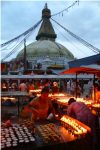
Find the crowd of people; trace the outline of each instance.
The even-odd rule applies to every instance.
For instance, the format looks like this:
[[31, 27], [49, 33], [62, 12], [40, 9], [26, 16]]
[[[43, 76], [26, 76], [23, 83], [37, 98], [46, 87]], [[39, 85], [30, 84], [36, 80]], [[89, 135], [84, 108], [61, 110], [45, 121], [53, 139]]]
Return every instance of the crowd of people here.
[[[18, 86], [17, 83], [13, 82], [8, 84], [8, 86], [6, 82], [2, 83], [2, 85], [1, 90], [4, 86], [4, 91], [6, 86], [7, 89], [10, 84], [13, 88], [17, 88], [17, 90], [24, 92], [29, 92], [29, 100], [27, 104], [23, 106], [22, 111], [21, 109], [20, 116], [23, 118], [29, 118], [34, 122], [38, 120], [50, 120], [55, 119], [57, 113], [61, 118], [61, 113], [58, 104], [52, 102], [51, 98], [49, 97], [49, 93], [60, 93], [60, 88], [61, 90], [62, 85], [60, 85], [60, 82], [48, 80], [43, 81], [43, 80], [36, 81], [30, 80], [32, 81], [27, 82], [24, 80], [22, 80]], [[76, 101], [75, 98], [69, 98], [66, 114], [82, 122], [91, 128], [91, 134], [93, 137], [93, 142], [94, 144], [96, 140], [95, 129], [95, 122], [96, 118], [95, 117], [92, 113], [91, 111], [85, 103]], [[77, 96], [80, 97], [81, 97], [82, 92], [85, 96], [86, 97], [95, 98], [96, 102], [100, 102], [100, 82], [96, 83], [93, 86], [93, 81], [91, 80], [89, 80], [87, 84], [83, 84], [83, 86], [79, 83], [78, 82], [77, 91]], [[66, 91], [64, 88], [64, 92], [66, 92], [72, 96], [72, 97], [74, 96], [76, 91], [75, 82], [70, 83], [70, 81], [67, 81], [66, 84]], [[33, 95], [31, 91], [32, 91], [39, 88], [41, 88], [41, 92], [40, 96]]]
[[82, 80], [77, 81], [77, 89], [76, 86], [76, 81], [74, 80], [56, 80], [56, 81], [45, 79], [47, 80], [43, 79], [45, 80], [40, 79], [42, 80], [22, 80], [18, 83], [17, 81], [10, 80], [8, 81], [4, 80], [6, 81], [1, 81], [1, 91], [24, 91], [29, 92], [31, 90], [38, 89], [42, 88], [41, 89], [45, 86], [48, 86], [51, 90], [53, 93], [58, 92], [65, 92], [70, 95], [74, 97], [76, 97], [77, 94], [77, 97], [81, 97], [86, 98], [88, 97], [90, 99], [95, 99], [97, 102], [100, 98], [100, 82], [98, 79], [94, 84], [92, 79], [84, 81]]
[[96, 101], [99, 101], [100, 99], [100, 93], [99, 95], [100, 91], [100, 82], [98, 79], [94, 84], [92, 79], [91, 78], [90, 80], [82, 81], [78, 81], [77, 84], [77, 91], [76, 88], [76, 82], [75, 81], [71, 82], [71, 80], [68, 81], [66, 87], [68, 95], [69, 94], [75, 97], [77, 94], [77, 97], [82, 97], [88, 99], [86, 98], [91, 99], [92, 99]]

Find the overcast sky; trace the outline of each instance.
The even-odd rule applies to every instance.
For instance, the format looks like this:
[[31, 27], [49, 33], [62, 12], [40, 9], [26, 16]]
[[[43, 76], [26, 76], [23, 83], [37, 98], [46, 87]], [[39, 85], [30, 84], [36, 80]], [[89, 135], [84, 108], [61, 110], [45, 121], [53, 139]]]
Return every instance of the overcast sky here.
[[[2, 0], [1, 5], [1, 43], [5, 42], [19, 35], [37, 23], [41, 18], [41, 12], [44, 7], [45, 3], [47, 2], [48, 6], [48, 7], [51, 11], [51, 15], [59, 12], [71, 5], [74, 1], [74, 0], [70, 1], [66, 0], [66, 1], [33, 1], [35, 0], [27, 1], [6, 1]], [[84, 1], [80, 0], [80, 3], [75, 5], [67, 11], [64, 11], [63, 14], [57, 15], [53, 17], [52, 18], [71, 31], [91, 44], [100, 49], [100, 1]], [[56, 41], [62, 44], [67, 48], [73, 53], [75, 57], [80, 58], [85, 57], [96, 54], [92, 50], [88, 49], [84, 46], [83, 46], [73, 38], [65, 31], [51, 20], [52, 23], [54, 27], [54, 29], [57, 35], [57, 37]], [[39, 26], [35, 32], [33, 32], [32, 36], [27, 40], [27, 44], [36, 41], [35, 38], [36, 36], [40, 26]], [[10, 52], [10, 51], [9, 47], [7, 50], [7, 48], [3, 50], [1, 54], [3, 59], [6, 54]], [[17, 54], [14, 54], [14, 58], [15, 56]]]

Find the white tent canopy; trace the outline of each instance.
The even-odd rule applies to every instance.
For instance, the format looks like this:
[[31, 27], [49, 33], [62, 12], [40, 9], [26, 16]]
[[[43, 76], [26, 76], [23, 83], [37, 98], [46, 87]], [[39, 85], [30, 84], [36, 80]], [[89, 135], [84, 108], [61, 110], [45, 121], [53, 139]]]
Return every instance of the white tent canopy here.
[[96, 64], [92, 64], [90, 65], [83, 66], [81, 67], [86, 67], [94, 69], [96, 69], [100, 70], [100, 65]]

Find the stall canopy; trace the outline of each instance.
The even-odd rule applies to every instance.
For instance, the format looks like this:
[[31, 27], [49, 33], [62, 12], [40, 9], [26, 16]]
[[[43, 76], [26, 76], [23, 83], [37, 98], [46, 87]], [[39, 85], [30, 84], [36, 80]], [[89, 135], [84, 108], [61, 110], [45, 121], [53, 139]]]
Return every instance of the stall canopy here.
[[78, 74], [83, 73], [92, 74], [99, 75], [100, 77], [100, 68], [98, 69], [86, 67], [77, 67], [75, 68], [71, 68], [62, 72], [59, 73], [62, 74], [76, 74], [74, 73]]
[[[76, 99], [77, 97], [77, 89], [78, 85], [77, 80], [77, 75], [80, 74], [85, 73], [90, 74], [94, 74], [94, 84], [95, 82], [95, 75], [99, 77], [100, 77], [100, 69], [91, 68], [85, 67], [78, 67], [74, 68], [71, 68], [60, 73], [60, 74], [64, 74], [62, 75], [67, 74], [76, 74]], [[94, 91], [94, 100], [95, 98], [95, 89]]]
[[89, 64], [91, 65], [86, 65], [81, 67], [86, 67], [94, 69], [96, 69], [100, 70], [100, 65], [96, 64]]

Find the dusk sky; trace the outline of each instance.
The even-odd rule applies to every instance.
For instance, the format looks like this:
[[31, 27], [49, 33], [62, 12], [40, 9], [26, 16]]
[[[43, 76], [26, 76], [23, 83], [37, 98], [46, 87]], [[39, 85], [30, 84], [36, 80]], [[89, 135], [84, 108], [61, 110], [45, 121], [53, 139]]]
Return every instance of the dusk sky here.
[[[2, 0], [1, 5], [1, 43], [7, 42], [7, 41], [12, 39], [19, 35], [37, 23], [41, 18], [41, 14], [42, 10], [44, 7], [46, 2], [48, 2], [47, 3], [52, 15], [61, 11], [68, 7], [74, 2], [76, 2], [74, 0], [70, 1], [42, 1], [33, 1], [35, 0], [27, 1], [8, 1]], [[77, 4], [75, 5], [67, 11], [64, 11], [64, 12], [52, 17], [55, 20], [65, 27], [78, 36], [82, 38], [99, 49], [100, 49], [100, 1], [89, 1], [91, 0], [86, 1], [80, 0], [79, 5]], [[52, 23], [57, 36], [56, 42], [60, 43], [66, 47], [70, 51], [71, 51], [76, 58], [81, 58], [93, 55], [97, 54], [96, 53], [79, 43], [76, 39], [72, 38], [69, 34], [51, 20]], [[38, 32], [40, 25], [39, 26], [33, 33], [32, 36], [28, 39], [27, 40], [27, 44], [32, 43], [30, 42], [34, 42], [37, 40], [35, 38]], [[1, 53], [2, 58], [6, 56], [11, 50], [8, 45], [8, 47], [4, 48]], [[11, 58], [16, 56], [19, 51], [17, 51], [11, 57]]]

